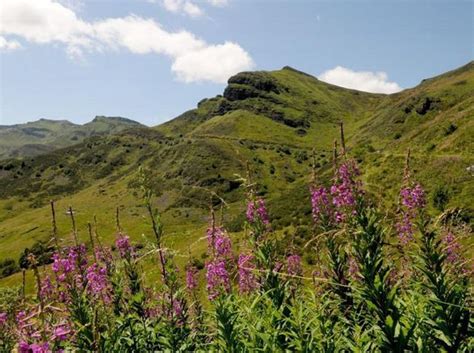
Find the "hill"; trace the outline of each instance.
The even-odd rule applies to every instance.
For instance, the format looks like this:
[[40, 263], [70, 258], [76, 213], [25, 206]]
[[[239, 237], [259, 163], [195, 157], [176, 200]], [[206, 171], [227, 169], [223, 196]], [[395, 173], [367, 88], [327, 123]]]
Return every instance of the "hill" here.
[[[474, 64], [470, 63], [464, 67], [425, 81], [416, 87], [391, 95], [372, 94], [333, 86], [289, 67], [277, 71], [244, 72], [231, 77], [222, 95], [200, 101], [197, 107], [162, 125], [152, 128], [137, 127], [112, 135], [91, 137], [78, 144], [42, 155], [21, 160], [11, 159], [0, 162], [0, 258], [18, 258], [24, 248], [32, 246], [36, 241], [50, 239], [49, 199], [57, 200], [59, 231], [65, 242], [70, 241], [70, 220], [66, 208], [73, 204], [81, 238], [87, 239], [86, 225], [97, 216], [104, 242], [111, 243], [115, 236], [115, 208], [120, 207], [122, 225], [134, 240], [141, 242], [152, 236], [149, 225], [142, 219], [146, 213], [136, 183], [139, 165], [147, 169], [155, 191], [160, 195], [154, 203], [163, 213], [166, 244], [182, 252], [189, 252], [197, 259], [205, 256], [206, 244], [199, 240], [205, 232], [210, 201], [217, 208], [222, 207], [224, 223], [237, 239], [242, 231], [245, 192], [237, 175], [245, 176], [248, 165], [260, 195], [267, 199], [274, 229], [287, 235], [294, 247], [302, 245], [310, 234], [310, 210], [308, 183], [314, 149], [317, 172], [320, 179], [327, 180], [330, 176], [333, 140], [339, 137], [339, 122], [344, 122], [348, 151], [359, 162], [368, 192], [392, 210], [401, 181], [406, 150], [411, 147], [413, 169], [417, 179], [425, 185], [429, 195], [429, 210], [435, 214], [447, 207], [472, 207], [473, 171]], [[15, 283], [17, 275], [3, 280], [3, 284]], [[149, 271], [152, 278], [156, 272]]]
[[69, 146], [80, 142], [89, 137], [116, 133], [132, 127], [138, 127], [142, 125], [132, 120], [119, 117], [111, 117], [97, 116], [91, 121], [85, 124], [81, 125], [74, 124], [66, 120], [55, 120], [41, 119], [37, 121], [8, 126], [0, 126], [0, 159], [34, 156], [46, 153], [55, 149]]

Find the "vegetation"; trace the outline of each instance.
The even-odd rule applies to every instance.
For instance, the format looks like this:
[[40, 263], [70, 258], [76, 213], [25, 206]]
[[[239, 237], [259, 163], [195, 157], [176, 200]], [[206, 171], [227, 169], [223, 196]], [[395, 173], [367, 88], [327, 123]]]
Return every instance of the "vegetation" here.
[[46, 153], [58, 148], [69, 146], [80, 142], [89, 137], [94, 136], [112, 134], [130, 128], [143, 126], [134, 121], [125, 118], [97, 116], [90, 122], [83, 125], [77, 125], [65, 120], [55, 120], [41, 119], [37, 121], [9, 126], [0, 126], [0, 159], [34, 156]]
[[[467, 352], [474, 348], [471, 286], [472, 264], [467, 263], [461, 241], [466, 234], [466, 224], [447, 212], [435, 222], [427, 216], [425, 191], [413, 178], [407, 159], [398, 208], [393, 218], [382, 217], [380, 205], [366, 194], [356, 162], [347, 157], [343, 148], [340, 154], [335, 152], [333, 176], [326, 187], [314, 169], [310, 188], [313, 235], [307, 245], [320, 256], [313, 266], [303, 266], [300, 248], [283, 246], [286, 241], [273, 231], [265, 200], [257, 194], [258, 187], [249, 173], [243, 182], [246, 192], [245, 231], [237, 252], [231, 238], [216, 216], [212, 202], [208, 228], [203, 241], [208, 244], [204, 268], [199, 269], [193, 259], [163, 244], [163, 225], [160, 212], [153, 206], [154, 195], [148, 173], [142, 169], [138, 172], [137, 186], [149, 219], [154, 239], [143, 246], [136, 246], [123, 231], [118, 208], [115, 219], [116, 227], [114, 248], [104, 246], [97, 229], [89, 222], [88, 243], [79, 243], [74, 213], [70, 212], [73, 246], [62, 247], [57, 236], [55, 209], [52, 203], [52, 243], [56, 244], [51, 271], [40, 271], [34, 254], [30, 252], [27, 258], [33, 269], [36, 294], [25, 296], [25, 282], [19, 291], [5, 291], [0, 302], [1, 348], [6, 351], [16, 349], [20, 352], [47, 352], [65, 350], [109, 352], [166, 351], [285, 352], [351, 351], [378, 352], [432, 351]], [[142, 265], [145, 257], [154, 257], [161, 279], [149, 286], [145, 280]], [[174, 260], [179, 257], [187, 257], [187, 263], [179, 270]], [[207, 300], [202, 295], [201, 277], [205, 277]]]

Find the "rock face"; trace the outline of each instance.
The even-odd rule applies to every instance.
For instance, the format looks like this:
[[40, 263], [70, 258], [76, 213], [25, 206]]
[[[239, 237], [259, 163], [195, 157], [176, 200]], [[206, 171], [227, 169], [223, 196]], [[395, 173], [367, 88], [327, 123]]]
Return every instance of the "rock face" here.
[[244, 100], [248, 98], [264, 97], [268, 97], [268, 93], [280, 93], [278, 87], [277, 83], [274, 78], [272, 78], [270, 74], [263, 72], [243, 72], [231, 77], [228, 81], [228, 85], [224, 92], [224, 97], [231, 101], [240, 100]]
[[416, 108], [416, 112], [421, 115], [424, 115], [430, 111], [436, 108], [440, 102], [440, 100], [438, 99], [434, 99], [430, 97], [426, 97], [421, 101]]
[[228, 83], [231, 84], [239, 84], [251, 86], [258, 90], [262, 90], [262, 91], [279, 93], [277, 83], [273, 77], [269, 74], [264, 72], [244, 72], [233, 76], [229, 78]]
[[264, 97], [266, 96], [260, 92], [252, 87], [249, 87], [241, 85], [230, 85], [228, 86], [227, 86], [224, 92], [224, 97], [229, 100], [231, 101], [244, 100], [249, 98]]
[[408, 114], [415, 110], [418, 115], [424, 115], [433, 110], [438, 108], [440, 106], [441, 100], [437, 98], [426, 96], [427, 97], [422, 97], [415, 99], [413, 99], [409, 102], [403, 107], [403, 113]]

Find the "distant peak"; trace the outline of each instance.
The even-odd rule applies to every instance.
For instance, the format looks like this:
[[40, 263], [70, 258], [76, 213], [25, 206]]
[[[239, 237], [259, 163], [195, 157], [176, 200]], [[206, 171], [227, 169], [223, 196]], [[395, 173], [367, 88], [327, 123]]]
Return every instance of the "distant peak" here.
[[[65, 123], [73, 125], [75, 124], [65, 119], [53, 119], [41, 118], [37, 121], [43, 122], [56, 123]], [[35, 123], [35, 121], [31, 122], [29, 123]]]
[[307, 73], [296, 69], [290, 66], [285, 66], [281, 69], [284, 70], [291, 71], [296, 73], [310, 77], [314, 79], [318, 79], [316, 77]]
[[92, 121], [92, 122], [107, 121], [114, 121], [136, 125], [141, 125], [141, 124], [133, 120], [123, 117], [118, 117], [120, 116], [115, 117], [101, 116], [96, 116]]

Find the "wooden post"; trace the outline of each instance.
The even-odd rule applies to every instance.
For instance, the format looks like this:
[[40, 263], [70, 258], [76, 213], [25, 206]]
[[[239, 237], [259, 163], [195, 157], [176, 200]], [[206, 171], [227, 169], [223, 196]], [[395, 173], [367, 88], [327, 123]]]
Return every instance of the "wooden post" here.
[[80, 245], [79, 244], [77, 230], [74, 214], [72, 207], [73, 206], [69, 206], [69, 212], [71, 219], [73, 231], [73, 234], [76, 247]]
[[340, 124], [340, 134], [341, 142], [342, 156], [345, 156], [346, 150], [345, 143], [344, 130], [343, 126], [343, 122], [342, 121], [338, 124]]
[[59, 246], [59, 242], [57, 236], [57, 227], [56, 218], [55, 205], [53, 200], [50, 200], [51, 211], [52, 219], [52, 236], [55, 244], [56, 250], [58, 253], [60, 249]]

